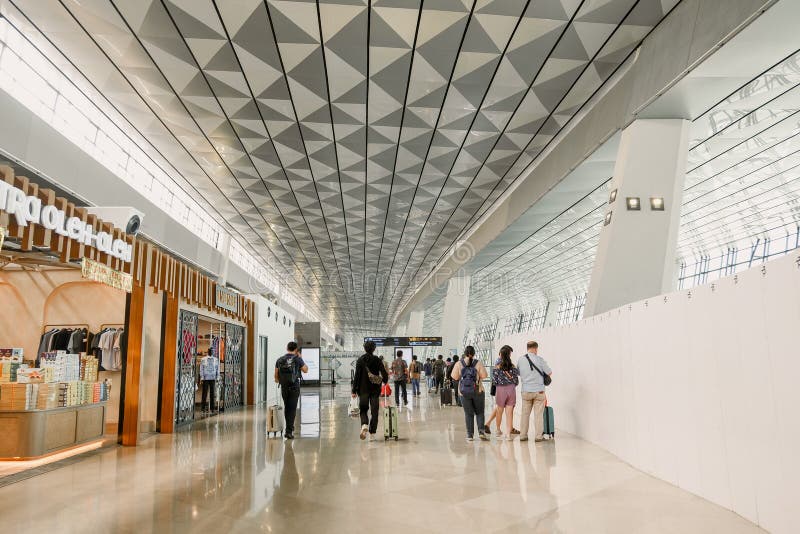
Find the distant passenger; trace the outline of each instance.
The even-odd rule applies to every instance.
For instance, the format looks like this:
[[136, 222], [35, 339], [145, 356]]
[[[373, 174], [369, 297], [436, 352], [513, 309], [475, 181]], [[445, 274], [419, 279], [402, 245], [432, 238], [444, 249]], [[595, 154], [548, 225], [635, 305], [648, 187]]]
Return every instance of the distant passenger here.
[[522, 387], [522, 417], [520, 441], [527, 441], [530, 417], [532, 410], [534, 415], [534, 442], [544, 441], [543, 434], [543, 417], [546, 401], [544, 375], [551, 376], [552, 372], [548, 364], [538, 353], [538, 344], [535, 340], [527, 343], [527, 353], [517, 361]]
[[445, 371], [446, 368], [445, 363], [443, 360], [443, 355], [439, 354], [433, 365], [433, 369], [435, 384], [436, 393], [438, 393], [443, 386]]
[[475, 349], [471, 346], [466, 346], [463, 358], [455, 364], [452, 375], [454, 380], [459, 386], [461, 399], [465, 414], [467, 441], [473, 441], [476, 423], [480, 440], [489, 440], [484, 430], [484, 409], [485, 397], [482, 380], [488, 377], [488, 373], [484, 366], [475, 356]]
[[422, 364], [418, 360], [417, 355], [412, 355], [412, 362], [409, 371], [411, 379], [412, 391], [412, 396], [417, 397], [420, 395], [420, 379], [422, 372]]
[[364, 345], [365, 354], [357, 360], [356, 365], [352, 391], [352, 396], [359, 398], [361, 426], [360, 438], [364, 440], [369, 432], [370, 441], [374, 441], [379, 419], [379, 401], [382, 384], [388, 383], [388, 374], [382, 360], [373, 354], [377, 345], [372, 341], [366, 341]]
[[454, 392], [453, 394], [456, 402], [456, 405], [460, 407], [462, 406], [461, 401], [460, 394], [459, 396], [458, 379], [454, 378], [453, 371], [455, 368], [459, 361], [459, 357], [457, 355], [453, 357], [453, 364], [450, 371], [449, 376], [451, 382], [451, 386]]
[[430, 358], [426, 358], [426, 362], [423, 366], [423, 370], [425, 375], [426, 383], [429, 391], [433, 388], [433, 367], [432, 362]]
[[286, 439], [293, 439], [293, 434], [295, 417], [300, 394], [300, 381], [301, 373], [308, 373], [308, 367], [302, 359], [300, 355], [300, 350], [296, 342], [292, 341], [287, 344], [287, 353], [276, 361], [276, 365], [274, 374], [275, 382], [279, 383], [281, 387], [281, 393], [285, 408], [285, 426], [284, 435]]
[[402, 388], [402, 397], [404, 405], [408, 405], [406, 384], [408, 380], [408, 365], [403, 358], [403, 351], [398, 349], [395, 360], [392, 363], [391, 368], [395, 385], [395, 404], [400, 407], [400, 391]]
[[493, 371], [493, 380], [496, 386], [496, 430], [498, 439], [503, 439], [502, 424], [504, 414], [508, 422], [508, 439], [512, 439], [513, 421], [513, 409], [516, 404], [516, 387], [519, 382], [519, 371], [514, 365], [511, 359], [512, 348], [507, 345], [500, 349], [499, 357], [496, 361]]

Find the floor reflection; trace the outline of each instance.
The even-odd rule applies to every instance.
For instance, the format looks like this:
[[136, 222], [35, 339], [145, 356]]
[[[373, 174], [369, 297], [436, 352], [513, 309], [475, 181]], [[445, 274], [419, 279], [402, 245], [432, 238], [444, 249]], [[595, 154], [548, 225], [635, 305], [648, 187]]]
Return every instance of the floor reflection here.
[[11, 532], [262, 532], [359, 532], [366, 528], [421, 533], [457, 530], [492, 532], [673, 532], [694, 531], [755, 532], [759, 529], [733, 514], [640, 473], [598, 448], [563, 434], [553, 443], [535, 444], [516, 441], [466, 442], [462, 409], [440, 405], [438, 396], [424, 394], [400, 409], [400, 442], [367, 442], [358, 440], [359, 419], [348, 417], [349, 390], [327, 387], [302, 390], [296, 440], [266, 439], [265, 407], [248, 408], [201, 420], [171, 435], [157, 435], [134, 449], [115, 449], [0, 490], [0, 530]]

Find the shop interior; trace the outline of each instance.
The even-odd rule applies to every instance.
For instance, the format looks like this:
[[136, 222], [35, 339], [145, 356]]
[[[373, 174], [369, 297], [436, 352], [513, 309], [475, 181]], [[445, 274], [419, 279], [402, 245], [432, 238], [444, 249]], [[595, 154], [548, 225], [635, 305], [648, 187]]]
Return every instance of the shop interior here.
[[126, 292], [101, 283], [82, 279], [79, 261], [64, 263], [47, 251], [22, 252], [14, 242], [6, 240], [0, 253], [0, 395], [0, 425], [5, 430], [0, 436], [0, 477], [19, 472], [117, 441], [125, 326]]
[[[224, 407], [222, 400], [224, 367], [225, 363], [225, 345], [226, 323], [208, 317], [198, 316], [198, 324], [197, 351], [195, 361], [196, 376], [198, 386], [195, 392], [195, 420], [219, 413]], [[214, 374], [215, 378], [211, 379]]]

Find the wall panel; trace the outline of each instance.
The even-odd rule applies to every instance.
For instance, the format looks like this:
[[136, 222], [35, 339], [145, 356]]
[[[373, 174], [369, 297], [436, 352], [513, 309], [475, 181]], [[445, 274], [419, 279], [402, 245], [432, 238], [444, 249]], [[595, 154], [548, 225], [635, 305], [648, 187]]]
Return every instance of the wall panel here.
[[640, 469], [727, 508], [775, 533], [800, 533], [800, 519], [793, 509], [796, 505], [796, 482], [800, 477], [800, 455], [795, 454], [800, 438], [800, 419], [795, 412], [800, 400], [800, 363], [797, 334], [800, 329], [800, 255], [794, 254], [713, 283], [635, 303], [573, 324], [510, 336], [496, 341], [495, 351], [505, 343], [515, 348], [515, 359], [523, 355], [527, 339], [538, 339], [541, 353], [554, 369], [553, 386], [548, 389], [548, 400], [556, 408], [556, 427], [600, 445]]

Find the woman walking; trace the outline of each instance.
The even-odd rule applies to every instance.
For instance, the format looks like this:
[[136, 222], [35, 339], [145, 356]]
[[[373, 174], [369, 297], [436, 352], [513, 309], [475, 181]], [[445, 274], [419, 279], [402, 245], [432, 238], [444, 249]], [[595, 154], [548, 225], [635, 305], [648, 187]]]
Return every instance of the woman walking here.
[[519, 382], [519, 372], [517, 368], [511, 360], [511, 355], [512, 349], [507, 345], [500, 349], [499, 357], [493, 369], [493, 381], [496, 386], [496, 430], [498, 439], [504, 439], [504, 435], [502, 431], [503, 416], [505, 415], [508, 425], [508, 439], [513, 439], [513, 410], [516, 403], [516, 387]]
[[484, 389], [482, 385], [482, 380], [488, 377], [488, 373], [484, 366], [475, 356], [475, 349], [471, 346], [467, 346], [464, 351], [464, 355], [454, 366], [452, 373], [453, 380], [457, 383], [462, 400], [466, 423], [467, 441], [470, 442], [474, 440], [474, 433], [476, 421], [480, 439], [485, 441], [489, 440], [484, 431]]
[[366, 341], [364, 345], [365, 354], [357, 359], [352, 389], [352, 398], [359, 397], [359, 402], [361, 425], [360, 439], [364, 440], [369, 432], [370, 441], [374, 441], [379, 419], [379, 401], [382, 384], [388, 383], [388, 374], [382, 360], [373, 354], [377, 345], [372, 341]]

